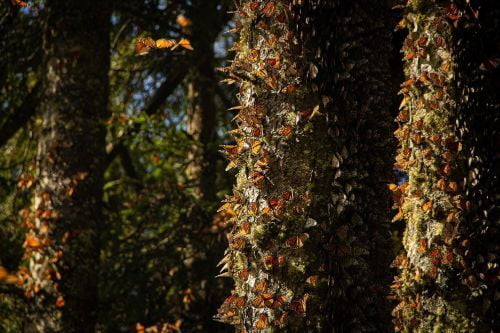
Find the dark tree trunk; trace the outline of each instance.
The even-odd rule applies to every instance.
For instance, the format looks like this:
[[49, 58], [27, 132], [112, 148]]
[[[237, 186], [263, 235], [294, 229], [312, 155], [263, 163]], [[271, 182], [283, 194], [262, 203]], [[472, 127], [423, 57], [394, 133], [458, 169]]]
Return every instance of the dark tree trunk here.
[[195, 200], [189, 210], [187, 217], [189, 232], [189, 244], [186, 248], [187, 252], [192, 251], [188, 256], [196, 259], [187, 267], [187, 287], [193, 291], [194, 300], [189, 306], [189, 312], [194, 319], [197, 330], [205, 332], [225, 332], [223, 325], [214, 321], [213, 316], [217, 310], [217, 306], [223, 299], [224, 284], [214, 278], [217, 274], [216, 262], [225, 249], [222, 240], [223, 234], [210, 231], [216, 208], [216, 177], [216, 165], [218, 150], [216, 145], [217, 135], [216, 131], [217, 121], [216, 89], [218, 84], [214, 70], [216, 63], [214, 56], [214, 44], [229, 16], [219, 8], [224, 1], [217, 1], [195, 0], [187, 14], [192, 23], [189, 29], [190, 37], [194, 50], [191, 55], [187, 79], [187, 132], [191, 137], [193, 144], [188, 155], [189, 163], [186, 172], [187, 177], [192, 186], [195, 195], [199, 200]]
[[401, 26], [410, 30], [403, 47], [406, 79], [402, 91], [404, 98], [398, 118], [401, 126], [396, 133], [401, 143], [396, 166], [408, 172], [409, 182], [393, 188], [397, 204], [400, 210], [397, 216], [406, 220], [406, 229], [403, 241], [406, 253], [399, 256], [394, 263], [402, 270], [393, 287], [400, 301], [394, 311], [397, 327], [404, 332], [495, 332], [499, 330], [499, 262], [500, 258], [498, 196], [499, 189], [498, 170], [499, 115], [500, 107], [500, 34], [500, 4], [496, 1], [425, 1], [409, 1]]
[[217, 150], [215, 145], [216, 135], [216, 110], [215, 100], [217, 83], [214, 73], [214, 42], [219, 32], [218, 19], [221, 15], [217, 9], [218, 1], [198, 1], [193, 4], [191, 15], [193, 24], [191, 37], [194, 48], [187, 83], [187, 109], [188, 118], [187, 131], [192, 137], [194, 144], [188, 156], [189, 163], [187, 171], [188, 179], [194, 183], [196, 194], [202, 198], [211, 201], [215, 200], [216, 190], [216, 170], [215, 166]]
[[237, 118], [238, 129], [234, 130], [236, 145], [225, 146], [231, 167], [238, 167], [237, 184], [222, 209], [234, 211], [227, 255], [221, 262], [225, 276], [231, 276], [235, 281], [235, 289], [219, 310], [218, 319], [236, 326], [241, 332], [384, 332], [389, 327], [388, 308], [385, 298], [389, 260], [387, 222], [389, 195], [384, 183], [391, 180], [391, 105], [389, 67], [391, 34], [385, 25], [385, 1], [372, 0], [347, 1], [319, 0], [291, 1], [242, 1], [238, 11], [241, 21], [240, 39], [234, 48], [237, 52], [233, 64], [228, 68], [229, 82], [236, 81], [240, 87], [238, 97], [241, 104]]
[[29, 277], [25, 292], [31, 299], [28, 331], [43, 332], [94, 332], [96, 320], [98, 261], [98, 231], [102, 220], [101, 203], [105, 154], [105, 121], [107, 117], [109, 54], [110, 9], [107, 1], [50, 0], [45, 3], [44, 12], [46, 16], [43, 47], [45, 67], [41, 110], [42, 122], [37, 155], [37, 185], [35, 191], [35, 215], [26, 244], [29, 261]]

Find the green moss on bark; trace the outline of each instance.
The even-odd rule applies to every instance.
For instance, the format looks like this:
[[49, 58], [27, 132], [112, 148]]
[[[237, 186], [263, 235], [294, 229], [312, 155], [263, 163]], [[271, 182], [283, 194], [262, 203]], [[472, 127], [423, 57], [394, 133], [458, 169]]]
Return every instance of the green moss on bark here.
[[[224, 147], [230, 161], [229, 168], [238, 167], [237, 184], [222, 208], [234, 211], [227, 253], [221, 262], [223, 276], [232, 276], [236, 283], [232, 294], [221, 306], [217, 319], [234, 325], [241, 331], [251, 332], [344, 330], [349, 331], [384, 331], [389, 324], [383, 286], [388, 274], [374, 264], [387, 262], [387, 246], [389, 239], [385, 225], [389, 191], [371, 173], [389, 181], [391, 171], [390, 132], [388, 69], [389, 48], [379, 47], [391, 37], [384, 24], [383, 4], [378, 1], [355, 1], [348, 3], [310, 0], [299, 3], [288, 1], [243, 1], [238, 11], [241, 21], [240, 39], [234, 47], [236, 54], [234, 62], [225, 70], [229, 76], [227, 81], [239, 83], [240, 112], [235, 119], [239, 127], [233, 131], [236, 143]], [[366, 96], [359, 96], [359, 90], [365, 90]]]
[[26, 294], [30, 301], [27, 330], [37, 332], [94, 332], [97, 314], [98, 232], [102, 217], [101, 210], [102, 183], [105, 154], [105, 121], [107, 117], [108, 89], [110, 12], [107, 1], [96, 3], [81, 1], [47, 1], [44, 8], [44, 76], [41, 110], [42, 123], [39, 134], [37, 158], [37, 182], [35, 190], [34, 213], [26, 244], [26, 254], [29, 260]]
[[[478, 139], [487, 132], [493, 137], [499, 136], [486, 122], [499, 122], [492, 109], [499, 109], [498, 98], [491, 88], [492, 73], [485, 68], [481, 75], [481, 55], [474, 52], [474, 47], [480, 48], [487, 44], [487, 31], [498, 26], [498, 20], [491, 20], [491, 15], [499, 10], [498, 5], [484, 3], [492, 12], [478, 10], [475, 4], [468, 4], [464, 1], [409, 1], [402, 24], [409, 32], [403, 47], [406, 80], [402, 86], [403, 101], [398, 119], [400, 126], [396, 132], [400, 145], [396, 166], [406, 171], [409, 176], [408, 182], [393, 188], [395, 201], [400, 210], [397, 217], [406, 219], [406, 228], [403, 240], [406, 253], [396, 258], [395, 265], [402, 270], [393, 287], [400, 301], [393, 312], [397, 329], [407, 332], [489, 332], [499, 325], [493, 313], [498, 306], [494, 296], [499, 287], [491, 283], [491, 276], [497, 276], [498, 246], [492, 245], [494, 235], [498, 235], [498, 221], [495, 213], [488, 217], [488, 213], [478, 214], [478, 207], [484, 207], [498, 186], [497, 180], [481, 189], [482, 195], [471, 195], [471, 174], [473, 170], [470, 161], [478, 158], [477, 150], [483, 151], [479, 159], [491, 165], [492, 155], [483, 150]], [[473, 37], [482, 41], [474, 46]], [[473, 237], [476, 243], [475, 247], [469, 246]], [[490, 263], [483, 260], [488, 252]], [[477, 93], [489, 89], [489, 94]], [[466, 133], [480, 134], [476, 138]], [[484, 113], [483, 108], [491, 110]]]

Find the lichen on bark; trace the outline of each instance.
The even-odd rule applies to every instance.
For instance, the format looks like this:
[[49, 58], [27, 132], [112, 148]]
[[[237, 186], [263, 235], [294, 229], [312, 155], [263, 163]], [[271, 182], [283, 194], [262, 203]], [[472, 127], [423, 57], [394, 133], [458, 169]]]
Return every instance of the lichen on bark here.
[[[393, 187], [396, 208], [400, 209], [395, 219], [405, 219], [406, 228], [403, 240], [405, 253], [397, 257], [394, 264], [401, 269], [393, 288], [400, 301], [393, 312], [397, 329], [407, 332], [488, 332], [499, 325], [493, 313], [499, 304], [494, 295], [499, 290], [493, 281], [498, 274], [498, 247], [493, 240], [498, 234], [498, 214], [492, 203], [498, 180], [492, 178], [492, 184], [476, 186], [480, 177], [474, 164], [489, 168], [494, 158], [478, 144], [477, 139], [485, 135], [499, 136], [488, 123], [498, 123], [498, 94], [491, 89], [492, 72], [482, 64], [487, 56], [473, 50], [487, 44], [487, 34], [498, 27], [498, 20], [489, 15], [499, 11], [498, 5], [484, 3], [483, 9], [465, 1], [408, 1], [404, 17], [399, 26], [409, 31], [403, 47], [406, 80], [402, 86], [403, 99], [397, 121], [401, 124], [396, 133], [400, 144], [396, 166], [408, 173], [408, 182]], [[471, 137], [470, 131], [480, 135]], [[473, 38], [482, 40], [475, 43]], [[490, 89], [489, 94], [482, 91]]]
[[[381, 183], [390, 179], [391, 165], [388, 67], [390, 31], [384, 25], [384, 2], [376, 1], [242, 1], [238, 10], [240, 40], [233, 46], [236, 56], [230, 67], [222, 70], [228, 73], [227, 83], [239, 83], [239, 113], [235, 118], [238, 128], [231, 131], [237, 143], [223, 147], [229, 159], [228, 169], [237, 168], [237, 181], [232, 196], [227, 197], [221, 209], [231, 211], [234, 216], [229, 234], [229, 247], [222, 261], [222, 276], [230, 276], [236, 281], [233, 292], [220, 307], [217, 319], [235, 325], [240, 331], [253, 332], [290, 331], [384, 331], [388, 324], [383, 284], [387, 281], [387, 272], [380, 269], [388, 259], [387, 247], [389, 239], [385, 223], [388, 201], [388, 191]], [[367, 93], [360, 97], [359, 90]]]
[[29, 229], [26, 244], [26, 256], [29, 261], [25, 290], [29, 303], [29, 310], [26, 331], [31, 332], [94, 332], [97, 313], [97, 284], [99, 251], [98, 232], [102, 218], [101, 207], [105, 150], [105, 122], [107, 117], [108, 89], [110, 8], [107, 1], [94, 3], [79, 1], [46, 1], [44, 8], [44, 65], [43, 94], [40, 109], [42, 122], [40, 126], [36, 164], [37, 170], [33, 213], [27, 225]]

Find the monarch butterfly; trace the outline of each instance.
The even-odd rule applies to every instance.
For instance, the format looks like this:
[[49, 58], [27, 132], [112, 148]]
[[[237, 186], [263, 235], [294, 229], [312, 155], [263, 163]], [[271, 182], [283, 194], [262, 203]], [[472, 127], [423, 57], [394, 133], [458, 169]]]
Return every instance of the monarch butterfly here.
[[176, 20], [179, 25], [184, 28], [184, 27], [188, 27], [193, 23], [189, 19], [182, 15], [178, 15]]
[[263, 292], [265, 289], [267, 285], [267, 281], [266, 279], [262, 279], [256, 284], [255, 285], [253, 289], [254, 292]]
[[306, 312], [306, 308], [307, 300], [309, 296], [307, 293], [303, 295], [303, 297], [295, 301], [292, 301], [289, 305], [290, 308], [294, 311], [300, 314], [302, 314]]
[[152, 48], [156, 48], [156, 44], [154, 40], [149, 37], [145, 37], [147, 38], [138, 38], [136, 41], [135, 46], [135, 50], [137, 55], [145, 55], [149, 53], [150, 52]]
[[249, 276], [249, 271], [247, 270], [243, 270], [238, 273], [238, 277], [243, 280], [247, 280]]
[[256, 324], [255, 325], [255, 329], [260, 330], [262, 330], [266, 328], [268, 324], [268, 315], [264, 313], [260, 313], [258, 317], [259, 318]]
[[25, 7], [29, 5], [28, 3], [21, 0], [11, 0], [12, 5], [17, 6]]
[[244, 296], [237, 298], [234, 303], [235, 307], [237, 308], [241, 308], [246, 304], [247, 298]]

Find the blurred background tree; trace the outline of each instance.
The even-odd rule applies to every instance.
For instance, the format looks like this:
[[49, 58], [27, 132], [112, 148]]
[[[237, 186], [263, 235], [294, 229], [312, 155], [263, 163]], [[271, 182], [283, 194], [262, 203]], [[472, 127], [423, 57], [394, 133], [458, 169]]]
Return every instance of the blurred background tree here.
[[[135, 331], [137, 323], [146, 327], [167, 322], [182, 322], [181, 328], [188, 332], [224, 331], [227, 327], [212, 320], [217, 306], [222, 300], [225, 281], [215, 278], [215, 267], [225, 248], [224, 217], [216, 212], [220, 200], [231, 186], [232, 177], [224, 173], [224, 161], [217, 151], [219, 145], [225, 142], [231, 115], [226, 110], [235, 93], [217, 84], [222, 79], [214, 69], [225, 64], [231, 36], [223, 33], [231, 28], [229, 8], [226, 2], [186, 1], [130, 1], [114, 3], [111, 19], [109, 89], [109, 109], [110, 117], [107, 121], [105, 182], [103, 188], [104, 220], [99, 222], [100, 242], [99, 266], [94, 269], [99, 281], [98, 330], [104, 332]], [[40, 97], [42, 74], [40, 66], [42, 25], [47, 7], [43, 1], [31, 2], [25, 7], [13, 2], [3, 1], [0, 14], [2, 34], [1, 43], [0, 93], [2, 97], [0, 130], [1, 239], [0, 264], [11, 278], [23, 263], [26, 228], [22, 227], [23, 217], [18, 214], [31, 206], [32, 188], [37, 181], [33, 176], [37, 139], [41, 124]], [[13, 283], [1, 285], [0, 312], [0, 331], [21, 332], [26, 322], [25, 294]], [[154, 50], [143, 57], [136, 54], [134, 44], [139, 37], [188, 39], [194, 49]]]

